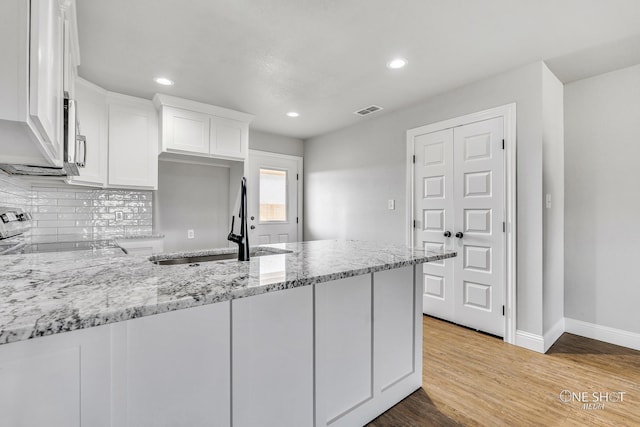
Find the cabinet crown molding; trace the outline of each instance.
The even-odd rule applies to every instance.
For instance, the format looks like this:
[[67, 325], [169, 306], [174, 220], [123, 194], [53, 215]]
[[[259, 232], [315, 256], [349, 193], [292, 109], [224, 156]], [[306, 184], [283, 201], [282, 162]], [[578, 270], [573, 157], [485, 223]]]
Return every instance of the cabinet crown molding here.
[[219, 117], [235, 120], [242, 122], [249, 123], [256, 117], [250, 114], [212, 105], [186, 99], [158, 93], [154, 95], [153, 102], [158, 110], [166, 106], [204, 113]]

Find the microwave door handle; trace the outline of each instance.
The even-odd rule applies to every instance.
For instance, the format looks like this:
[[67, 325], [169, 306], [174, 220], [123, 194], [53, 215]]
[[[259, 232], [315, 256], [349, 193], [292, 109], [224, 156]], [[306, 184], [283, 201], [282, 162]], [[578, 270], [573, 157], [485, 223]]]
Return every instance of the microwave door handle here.
[[[87, 151], [86, 137], [83, 135], [76, 135], [77, 149], [77, 158], [82, 157], [82, 160], [77, 160], [76, 163], [78, 167], [86, 167]], [[80, 157], [80, 153], [82, 153], [81, 155]]]

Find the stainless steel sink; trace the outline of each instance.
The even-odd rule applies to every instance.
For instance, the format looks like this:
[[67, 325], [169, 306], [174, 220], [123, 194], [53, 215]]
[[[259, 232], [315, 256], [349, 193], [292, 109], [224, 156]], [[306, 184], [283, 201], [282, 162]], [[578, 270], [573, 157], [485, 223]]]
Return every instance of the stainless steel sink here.
[[[152, 256], [149, 260], [153, 263], [159, 265], [164, 265], [197, 264], [203, 262], [234, 260], [238, 258], [237, 252], [231, 253], [215, 254], [170, 258], [164, 258], [157, 256]], [[251, 251], [250, 256], [255, 257], [283, 254], [291, 253], [292, 251], [277, 249], [272, 249], [261, 248]]]

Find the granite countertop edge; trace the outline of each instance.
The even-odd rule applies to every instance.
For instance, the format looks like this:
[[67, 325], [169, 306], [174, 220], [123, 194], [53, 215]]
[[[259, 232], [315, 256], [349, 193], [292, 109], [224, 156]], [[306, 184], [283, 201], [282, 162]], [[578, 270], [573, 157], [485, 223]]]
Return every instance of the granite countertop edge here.
[[[241, 286], [234, 288], [233, 283], [236, 279], [250, 281], [249, 274], [225, 277], [224, 283], [216, 286], [213, 291], [196, 293], [164, 301], [149, 302], [110, 309], [98, 306], [97, 312], [81, 315], [82, 308], [74, 308], [66, 310], [44, 310], [35, 318], [33, 323], [5, 325], [0, 310], [0, 345], [77, 330], [106, 325], [118, 322], [195, 307], [249, 297], [277, 291], [311, 285], [429, 262], [457, 256], [455, 251], [432, 253], [426, 253], [416, 250], [411, 250], [419, 252], [405, 259], [382, 262], [373, 262], [366, 266], [350, 268], [345, 268], [338, 265], [331, 272], [278, 280], [259, 286]], [[104, 256], [99, 256], [92, 266], [107, 268], [114, 259], [120, 260], [129, 258], [115, 251], [93, 251], [101, 254], [107, 252]], [[208, 250], [156, 255], [157, 260], [204, 253], [213, 254], [234, 252], [233, 247]], [[282, 250], [296, 244], [284, 245], [267, 245], [282, 256], [298, 256], [301, 252], [292, 251], [282, 254]], [[131, 277], [128, 284], [144, 282], [146, 277]], [[174, 269], [178, 266], [153, 266], [152, 268]], [[216, 272], [217, 277], [211, 277], [211, 282], [220, 281], [221, 275]], [[227, 265], [234, 266], [238, 261], [229, 261]], [[89, 293], [91, 285], [83, 283], [86, 288]], [[385, 253], [385, 249], [380, 249], [380, 253]], [[151, 264], [145, 257], [145, 263]]]

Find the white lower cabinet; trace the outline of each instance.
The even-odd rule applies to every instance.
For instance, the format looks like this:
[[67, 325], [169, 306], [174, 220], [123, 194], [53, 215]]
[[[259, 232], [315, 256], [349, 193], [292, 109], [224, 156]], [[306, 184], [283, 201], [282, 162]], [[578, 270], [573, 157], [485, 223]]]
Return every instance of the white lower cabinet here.
[[230, 302], [224, 302], [150, 316], [112, 324], [112, 366], [113, 416], [112, 425], [126, 427], [191, 426], [230, 426]]
[[23, 427], [37, 426], [58, 427], [88, 426], [105, 427], [110, 426], [110, 326], [103, 326], [49, 336], [0, 346], [0, 426]]
[[[421, 274], [416, 275], [414, 266], [385, 271], [139, 318], [0, 346], [0, 426], [97, 427], [219, 426], [252, 427], [356, 426], [366, 424], [422, 385], [422, 349]], [[155, 287], [147, 297], [158, 296]]]
[[233, 362], [232, 367], [233, 389], [233, 427], [255, 426], [300, 427], [313, 425], [313, 371], [313, 291], [311, 285], [288, 290], [264, 294], [232, 301]]
[[316, 285], [316, 426], [347, 426], [364, 425], [421, 386], [421, 348], [422, 338], [421, 307], [415, 305], [416, 298], [420, 298], [422, 288], [419, 283], [414, 283], [414, 267], [406, 267]]

